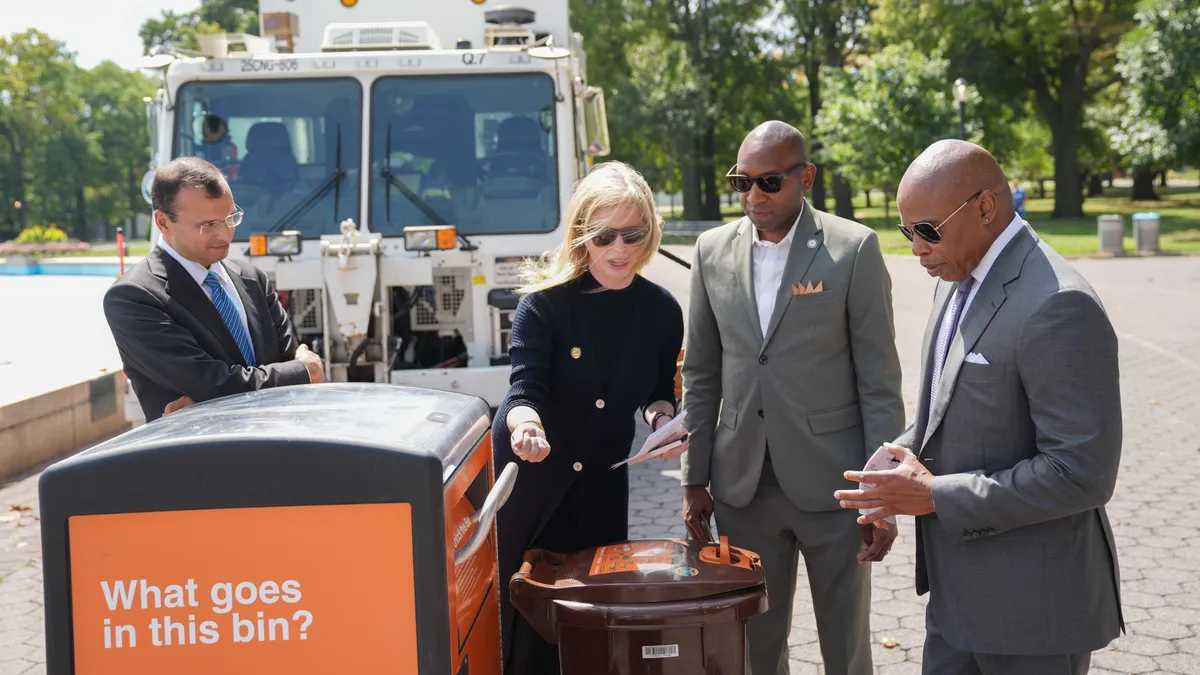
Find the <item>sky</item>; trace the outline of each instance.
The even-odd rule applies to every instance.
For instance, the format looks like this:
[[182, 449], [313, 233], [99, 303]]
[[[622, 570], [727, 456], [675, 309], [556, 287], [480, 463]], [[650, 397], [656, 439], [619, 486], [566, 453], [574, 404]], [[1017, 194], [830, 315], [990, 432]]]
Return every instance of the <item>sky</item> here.
[[163, 10], [189, 11], [199, 6], [200, 0], [0, 0], [0, 35], [7, 35], [31, 28], [35, 28], [66, 44], [67, 49], [76, 53], [78, 65], [89, 69], [105, 60], [110, 60], [127, 69], [135, 69], [142, 54], [142, 45], [137, 33], [143, 22], [148, 18], [160, 16]]

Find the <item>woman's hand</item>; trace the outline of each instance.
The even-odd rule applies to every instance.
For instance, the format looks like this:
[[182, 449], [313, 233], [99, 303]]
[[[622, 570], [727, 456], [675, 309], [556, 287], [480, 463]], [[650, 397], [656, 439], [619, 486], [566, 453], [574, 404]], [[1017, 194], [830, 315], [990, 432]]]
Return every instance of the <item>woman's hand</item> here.
[[517, 457], [528, 462], [539, 462], [545, 459], [550, 451], [550, 446], [542, 429], [539, 425], [529, 422], [523, 422], [516, 427], [510, 438], [510, 444]]
[[[668, 445], [680, 439], [683, 439], [682, 444], [662, 454], [654, 457], [658, 459], [672, 459], [680, 457], [688, 448], [689, 439], [687, 438], [688, 432], [686, 428], [681, 427], [674, 432], [664, 441], [662, 445]], [[654, 431], [657, 431], [668, 424], [672, 420], [672, 416], [662, 415], [655, 420]]]

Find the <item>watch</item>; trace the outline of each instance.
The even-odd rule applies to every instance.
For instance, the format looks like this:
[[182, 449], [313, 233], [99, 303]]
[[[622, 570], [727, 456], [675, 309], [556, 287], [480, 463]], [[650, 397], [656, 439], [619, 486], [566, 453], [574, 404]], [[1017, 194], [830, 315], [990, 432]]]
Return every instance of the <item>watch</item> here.
[[650, 423], [650, 427], [652, 431], [657, 431], [656, 426], [657, 422], [660, 417], [672, 417], [674, 415], [660, 411], [657, 411], [651, 419]]

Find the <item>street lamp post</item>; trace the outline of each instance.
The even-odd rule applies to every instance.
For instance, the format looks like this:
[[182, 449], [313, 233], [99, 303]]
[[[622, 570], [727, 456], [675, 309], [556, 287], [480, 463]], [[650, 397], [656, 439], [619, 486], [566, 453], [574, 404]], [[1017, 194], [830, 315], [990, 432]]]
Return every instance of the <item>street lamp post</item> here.
[[963, 78], [957, 78], [954, 84], [953, 91], [954, 99], [958, 105], [960, 128], [960, 139], [966, 140], [965, 112], [965, 107], [967, 95], [967, 81]]

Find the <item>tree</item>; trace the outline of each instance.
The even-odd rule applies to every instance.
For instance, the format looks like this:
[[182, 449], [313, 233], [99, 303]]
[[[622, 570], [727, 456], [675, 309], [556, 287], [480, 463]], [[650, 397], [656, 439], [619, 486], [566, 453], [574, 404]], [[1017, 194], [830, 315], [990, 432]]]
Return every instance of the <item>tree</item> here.
[[770, 8], [755, 0], [667, 0], [653, 4], [669, 38], [684, 45], [696, 79], [699, 99], [691, 109], [693, 116], [676, 137], [679, 142], [685, 219], [720, 220], [720, 194], [716, 182], [718, 173], [714, 161], [716, 154], [736, 154], [719, 152], [716, 144], [722, 120], [737, 116], [737, 112], [759, 104], [753, 99], [766, 90], [764, 82], [777, 89], [785, 77], [785, 70], [779, 62], [766, 56], [755, 24]]
[[[808, 88], [808, 100], [811, 119], [816, 119], [822, 107], [821, 69], [840, 73], [851, 55], [864, 51], [864, 28], [870, 20], [871, 3], [866, 0], [782, 0], [780, 12], [788, 21], [784, 22], [783, 44], [793, 44], [794, 58], [803, 72]], [[836, 166], [829, 166], [838, 216], [853, 218], [852, 190], [850, 185], [836, 170]], [[815, 208], [825, 210], [825, 198], [824, 167], [819, 166], [812, 196]], [[813, 138], [813, 148], [819, 150], [823, 139]]]
[[825, 140], [823, 156], [838, 163], [846, 176], [858, 186], [879, 186], [885, 192], [885, 218], [888, 213], [888, 200], [911, 161], [935, 141], [956, 135], [957, 115], [947, 82], [947, 60], [920, 55], [909, 45], [890, 45], [873, 57], [862, 69], [826, 79], [831, 85], [816, 123], [817, 131]]
[[93, 211], [106, 226], [105, 239], [113, 235], [111, 228], [116, 224], [129, 221], [145, 208], [141, 194], [141, 179], [149, 164], [149, 137], [144, 98], [153, 94], [156, 86], [151, 79], [138, 72], [124, 70], [110, 62], [103, 62], [88, 73], [85, 100], [89, 109], [88, 125], [97, 137], [98, 158], [94, 165], [97, 171], [89, 183], [93, 186]]
[[613, 139], [612, 158], [627, 161], [644, 172], [658, 189], [681, 188], [684, 195], [684, 218], [691, 220], [715, 220], [720, 218], [720, 198], [725, 188], [716, 181], [728, 168], [744, 135], [759, 122], [776, 116], [799, 123], [804, 113], [793, 88], [786, 86], [791, 73], [784, 62], [765, 52], [753, 23], [766, 9], [750, 0], [674, 0], [658, 4], [637, 0], [571, 0], [571, 25], [584, 36], [589, 84], [604, 87]]
[[1114, 147], [1134, 171], [1133, 200], [1157, 199], [1153, 184], [1154, 175], [1167, 169], [1175, 159], [1200, 160], [1200, 0], [1147, 0], [1136, 14], [1137, 27], [1123, 38], [1119, 46], [1117, 70], [1125, 80], [1120, 114], [1110, 127], [1109, 134]]
[[1072, 218], [1082, 216], [1081, 175], [1078, 158], [1079, 137], [1084, 106], [1096, 94], [1115, 81], [1116, 44], [1133, 23], [1135, 4], [1132, 0], [1029, 0], [1019, 3], [1002, 0], [882, 0], [872, 23], [882, 38], [891, 41], [913, 40], [924, 51], [939, 51], [949, 57], [952, 73], [961, 74], [978, 87], [986, 100], [1002, 105], [1019, 105], [1032, 93], [1035, 106], [1050, 128], [1055, 166], [1055, 205], [1052, 217]]
[[11, 157], [10, 194], [12, 202], [21, 202], [22, 208], [16, 209], [18, 227], [23, 230], [28, 224], [29, 203], [28, 194], [29, 179], [28, 172], [31, 155], [40, 138], [57, 133], [68, 126], [75, 118], [80, 107], [78, 97], [74, 96], [70, 81], [76, 70], [72, 55], [63, 44], [36, 30], [29, 30], [9, 37], [0, 37], [0, 135], [6, 142]]
[[147, 19], [138, 31], [146, 54], [153, 47], [197, 51], [200, 47], [195, 35], [207, 33], [245, 33], [255, 35], [259, 34], [259, 23], [257, 11], [258, 0], [201, 0], [200, 7], [190, 12], [179, 13], [165, 9], [160, 19]]

